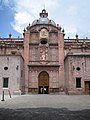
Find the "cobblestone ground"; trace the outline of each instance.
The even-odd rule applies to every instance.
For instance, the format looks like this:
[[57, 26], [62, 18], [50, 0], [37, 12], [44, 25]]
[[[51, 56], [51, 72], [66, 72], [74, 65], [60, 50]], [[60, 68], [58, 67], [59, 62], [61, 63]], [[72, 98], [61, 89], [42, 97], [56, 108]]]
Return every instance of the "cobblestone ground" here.
[[89, 95], [83, 96], [77, 96], [59, 95], [23, 95], [25, 96], [21, 96], [6, 100], [4, 102], [0, 102], [0, 120], [90, 120], [90, 97]]
[[46, 108], [28, 108], [26, 109], [0, 109], [0, 120], [90, 120], [90, 110], [72, 111], [70, 111], [66, 109], [61, 108], [63, 109]]

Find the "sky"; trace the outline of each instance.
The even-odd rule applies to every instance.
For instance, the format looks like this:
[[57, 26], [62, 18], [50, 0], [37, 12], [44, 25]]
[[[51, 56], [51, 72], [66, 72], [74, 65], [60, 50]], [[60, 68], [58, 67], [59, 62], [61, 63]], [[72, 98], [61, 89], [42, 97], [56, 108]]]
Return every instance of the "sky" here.
[[23, 29], [27, 27], [30, 24], [36, 19], [39, 19], [39, 13], [43, 10], [41, 9], [46, 9], [46, 10], [48, 13], [48, 18], [54, 20], [55, 23], [60, 25], [65, 31], [65, 38], [71, 38], [75, 38], [75, 35], [78, 34], [79, 38], [81, 38], [83, 39], [87, 37], [90, 38], [90, 0], [0, 0], [0, 36], [1, 38], [5, 38], [9, 36], [10, 32], [12, 35], [12, 37], [19, 37], [17, 36], [23, 37]]

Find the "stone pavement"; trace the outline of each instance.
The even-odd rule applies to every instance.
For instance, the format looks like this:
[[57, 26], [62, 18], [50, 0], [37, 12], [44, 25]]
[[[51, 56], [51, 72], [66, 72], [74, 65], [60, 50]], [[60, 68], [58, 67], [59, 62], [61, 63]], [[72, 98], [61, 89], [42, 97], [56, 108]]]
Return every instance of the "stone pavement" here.
[[[10, 97], [9, 95], [5, 95], [4, 98], [5, 101], [8, 100], [12, 98], [19, 97], [19, 95], [11, 95], [11, 98]], [[3, 98], [1, 94], [0, 96], [0, 100], [1, 102]]]
[[0, 107], [5, 108], [15, 109], [26, 108], [39, 108], [44, 107], [48, 108], [46, 107], [51, 108], [66, 108], [70, 110], [77, 110], [90, 109], [90, 95], [72, 95], [74, 96], [68, 95], [23, 95], [19, 96], [16, 96], [10, 99], [11, 98], [6, 99], [4, 102], [0, 101]]
[[74, 96], [68, 95], [23, 95], [21, 96], [17, 96], [10, 99], [8, 99], [2, 102], [1, 100], [0, 103], [0, 120], [7, 120], [8, 117], [8, 120], [27, 120], [90, 120], [90, 95], [72, 95]]

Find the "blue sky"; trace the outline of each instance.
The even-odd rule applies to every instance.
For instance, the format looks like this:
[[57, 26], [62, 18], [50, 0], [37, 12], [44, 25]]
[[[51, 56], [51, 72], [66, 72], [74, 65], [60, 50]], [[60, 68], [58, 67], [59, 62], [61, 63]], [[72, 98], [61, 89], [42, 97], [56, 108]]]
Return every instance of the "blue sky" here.
[[66, 39], [69, 35], [70, 38], [75, 38], [75, 36], [76, 32], [79, 36], [79, 38], [86, 38], [86, 37], [90, 38], [90, 4], [90, 0], [0, 0], [0, 37], [8, 37], [8, 34], [11, 33], [12, 35], [12, 37], [18, 37], [18, 36], [22, 37], [23, 29], [27, 27], [30, 22], [30, 24], [32, 23], [34, 19], [38, 19], [39, 18], [39, 14], [44, 7], [47, 11], [49, 15], [48, 17], [53, 20], [54, 20], [56, 24], [58, 24], [63, 28], [65, 29], [65, 37]]

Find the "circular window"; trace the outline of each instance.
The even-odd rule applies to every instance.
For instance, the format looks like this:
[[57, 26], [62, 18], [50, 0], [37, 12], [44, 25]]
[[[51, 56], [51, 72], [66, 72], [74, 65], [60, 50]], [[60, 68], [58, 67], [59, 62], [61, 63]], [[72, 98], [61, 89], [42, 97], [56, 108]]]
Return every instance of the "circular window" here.
[[46, 39], [42, 39], [44, 40], [41, 40], [41, 44], [47, 44], [47, 40]]
[[4, 67], [4, 70], [8, 70], [8, 67]]
[[80, 71], [80, 67], [77, 67], [76, 70], [79, 71]]

